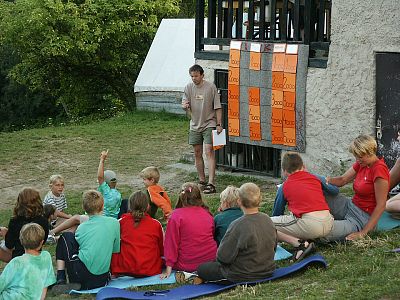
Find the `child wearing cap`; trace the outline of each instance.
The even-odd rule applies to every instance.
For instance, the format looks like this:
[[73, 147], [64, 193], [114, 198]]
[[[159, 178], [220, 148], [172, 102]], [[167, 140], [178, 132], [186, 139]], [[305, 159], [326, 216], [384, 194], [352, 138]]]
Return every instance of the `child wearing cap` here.
[[104, 208], [103, 215], [118, 218], [122, 201], [121, 193], [116, 189], [117, 179], [115, 172], [108, 170], [104, 171], [104, 163], [108, 155], [108, 150], [106, 151], [102, 151], [100, 155], [100, 160], [98, 168], [98, 185], [99, 183], [98, 191], [103, 195], [104, 201]]

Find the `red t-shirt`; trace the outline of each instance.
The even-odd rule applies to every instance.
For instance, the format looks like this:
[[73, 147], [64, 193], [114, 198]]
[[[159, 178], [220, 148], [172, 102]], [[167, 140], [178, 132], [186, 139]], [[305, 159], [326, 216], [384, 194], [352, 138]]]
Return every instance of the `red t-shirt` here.
[[152, 218], [147, 213], [136, 228], [134, 225], [134, 221], [130, 212], [122, 215], [120, 222], [121, 240], [120, 249], [120, 253], [115, 253], [112, 255], [111, 268], [111, 273], [117, 276], [121, 275], [144, 276], [151, 276], [160, 274], [162, 269], [163, 243], [163, 231], [160, 222]]
[[289, 175], [283, 186], [283, 192], [284, 196], [288, 203], [288, 208], [295, 216], [299, 218], [305, 213], [314, 212], [312, 211], [330, 210], [326, 202], [324, 197], [320, 180], [315, 176], [305, 171], [299, 171]]
[[353, 164], [353, 168], [357, 173], [353, 183], [353, 189], [355, 193], [352, 200], [354, 204], [369, 214], [372, 214], [376, 206], [376, 200], [375, 196], [374, 183], [377, 178], [382, 178], [389, 182], [389, 171], [383, 159], [379, 159], [378, 161], [374, 163], [371, 167], [363, 167], [357, 162]]

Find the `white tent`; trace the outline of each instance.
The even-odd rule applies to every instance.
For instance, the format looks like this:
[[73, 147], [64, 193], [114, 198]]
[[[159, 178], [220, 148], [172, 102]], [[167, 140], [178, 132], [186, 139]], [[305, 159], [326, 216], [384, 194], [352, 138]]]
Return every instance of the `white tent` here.
[[195, 63], [194, 54], [194, 19], [163, 19], [158, 29], [135, 84], [135, 93], [153, 91], [178, 91], [182, 92], [189, 79], [188, 72], [188, 68]]

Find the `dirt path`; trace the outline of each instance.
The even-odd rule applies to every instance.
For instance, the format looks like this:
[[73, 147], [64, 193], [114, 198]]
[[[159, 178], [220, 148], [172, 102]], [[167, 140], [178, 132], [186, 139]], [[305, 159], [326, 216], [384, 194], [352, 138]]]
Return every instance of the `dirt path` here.
[[[28, 186], [38, 189], [43, 197], [47, 193], [48, 189], [43, 181], [39, 179], [35, 180], [31, 180], [21, 183], [14, 180], [9, 180], [6, 173], [3, 170], [0, 174], [0, 182], [2, 183], [0, 187], [0, 209], [11, 209], [14, 205], [18, 194], [21, 189]], [[160, 184], [165, 187], [167, 191], [175, 191], [179, 189], [187, 176], [191, 173], [196, 172], [194, 165], [190, 164], [177, 163], [175, 164], [166, 166], [161, 173]], [[97, 188], [96, 178], [90, 179], [84, 179], [78, 176], [72, 176], [68, 175], [66, 183], [66, 190], [83, 191], [90, 188]], [[130, 187], [134, 190], [143, 188], [142, 180], [139, 177], [121, 173], [119, 176], [119, 185], [125, 185]], [[251, 174], [251, 176], [260, 178], [266, 183], [261, 187], [265, 189], [271, 189], [278, 180], [270, 177]], [[228, 174], [233, 176], [237, 176], [250, 175], [248, 174], [234, 173], [218, 170], [216, 175], [223, 174]]]

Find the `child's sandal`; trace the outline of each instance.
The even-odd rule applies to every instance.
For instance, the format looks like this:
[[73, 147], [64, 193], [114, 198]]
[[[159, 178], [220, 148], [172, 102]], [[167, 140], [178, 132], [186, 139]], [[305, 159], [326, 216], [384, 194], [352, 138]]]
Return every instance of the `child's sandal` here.
[[[310, 242], [303, 240], [299, 240], [300, 244], [299, 246], [295, 247], [293, 256], [295, 262], [298, 262], [302, 260], [314, 252], [316, 248], [314, 242]], [[302, 251], [301, 255], [297, 258], [296, 257], [299, 251]], [[308, 244], [308, 246], [305, 245], [306, 241]]]
[[216, 189], [214, 185], [210, 183], [209, 184], [208, 183], [203, 191], [204, 194], [212, 194], [216, 193]]

